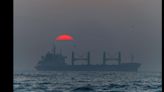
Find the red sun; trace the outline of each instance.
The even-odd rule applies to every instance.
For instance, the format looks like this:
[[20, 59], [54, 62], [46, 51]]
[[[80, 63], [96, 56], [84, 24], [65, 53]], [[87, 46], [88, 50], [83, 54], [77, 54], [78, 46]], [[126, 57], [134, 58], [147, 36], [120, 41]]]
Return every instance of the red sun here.
[[60, 35], [55, 38], [55, 40], [60, 41], [68, 41], [73, 40], [73, 37], [67, 34], [62, 34], [64, 35]]

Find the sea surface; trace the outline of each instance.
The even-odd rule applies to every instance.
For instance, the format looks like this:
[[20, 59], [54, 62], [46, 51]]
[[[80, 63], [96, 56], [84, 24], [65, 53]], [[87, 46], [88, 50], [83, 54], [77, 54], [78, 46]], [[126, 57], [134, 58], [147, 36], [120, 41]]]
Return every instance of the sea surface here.
[[[68, 71], [60, 72], [62, 71], [56, 72], [58, 71], [54, 72], [23, 72], [15, 73], [14, 76], [14, 92], [162, 92], [162, 77], [161, 73], [151, 72], [114, 72], [90, 71]], [[83, 86], [87, 86], [93, 89], [94, 89], [94, 91], [90, 91], [86, 89], [82, 90], [74, 91], [73, 90], [80, 87], [85, 87]]]

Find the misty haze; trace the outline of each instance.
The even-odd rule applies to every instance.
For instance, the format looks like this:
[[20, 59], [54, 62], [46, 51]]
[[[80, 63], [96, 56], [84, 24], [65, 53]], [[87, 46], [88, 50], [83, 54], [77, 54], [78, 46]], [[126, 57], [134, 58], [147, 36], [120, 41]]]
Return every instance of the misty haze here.
[[[37, 63], [41, 56], [46, 54], [52, 47], [55, 42], [54, 39], [57, 36], [64, 33], [69, 34], [73, 36], [75, 40], [75, 44], [77, 45], [76, 50], [82, 54], [88, 51], [92, 51], [93, 55], [98, 59], [92, 60], [93, 63], [100, 63], [100, 59], [98, 57], [104, 50], [110, 53], [116, 53], [119, 51], [121, 51], [123, 55], [123, 61], [128, 63], [129, 55], [134, 54], [135, 58], [135, 62], [141, 63], [142, 65], [140, 69], [142, 71], [161, 71], [161, 0], [151, 0], [147, 1], [139, 0], [126, 0], [122, 1], [118, 0], [80, 0], [52, 0], [54, 1], [48, 0], [15, 0], [14, 3], [14, 70], [18, 71], [27, 70], [34, 70], [34, 67]], [[56, 44], [58, 48], [62, 48], [63, 53], [69, 55], [72, 49], [68, 49], [68, 47], [72, 48], [70, 44], [57, 42]], [[68, 59], [67, 62], [71, 62]]]

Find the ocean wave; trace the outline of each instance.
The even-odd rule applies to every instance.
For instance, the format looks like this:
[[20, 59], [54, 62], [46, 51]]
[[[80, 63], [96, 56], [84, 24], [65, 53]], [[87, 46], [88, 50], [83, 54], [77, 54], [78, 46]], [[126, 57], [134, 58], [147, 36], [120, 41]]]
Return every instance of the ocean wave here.
[[[136, 73], [128, 72], [130, 73], [116, 72], [35, 72], [37, 73], [34, 72], [30, 73], [26, 73], [14, 74], [14, 84], [13, 82], [14, 88], [14, 92], [71, 92], [71, 91], [80, 87], [82, 87], [88, 84], [90, 84], [93, 90], [92, 91], [95, 92], [160, 92], [162, 91], [162, 87], [161, 78], [159, 74], [153, 73], [149, 74], [151, 73], [145, 74], [147, 73]], [[88, 92], [92, 90], [87, 89], [83, 88], [85, 89], [79, 89], [75, 91]]]

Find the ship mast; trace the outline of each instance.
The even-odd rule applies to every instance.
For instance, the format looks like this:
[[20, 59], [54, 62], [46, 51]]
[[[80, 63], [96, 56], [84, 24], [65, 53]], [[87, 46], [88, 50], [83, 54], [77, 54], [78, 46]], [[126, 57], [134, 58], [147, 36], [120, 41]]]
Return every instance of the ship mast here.
[[87, 61], [87, 65], [90, 65], [90, 52], [88, 52], [86, 58], [82, 57], [83, 58], [77, 57], [75, 57], [75, 54], [72, 50], [72, 58], [71, 62], [72, 60], [72, 65], [74, 65], [75, 61], [80, 60], [82, 60]]
[[114, 60], [118, 61], [118, 64], [121, 64], [121, 52], [119, 50], [118, 55], [118, 57], [116, 58], [107, 58], [106, 53], [104, 50], [103, 55], [103, 65], [106, 65], [106, 61], [110, 60]]
[[104, 50], [103, 55], [103, 65], [106, 65], [106, 54]]
[[53, 49], [54, 56], [56, 53], [56, 46], [54, 44]]
[[118, 64], [121, 64], [121, 52], [119, 50], [118, 55]]
[[86, 59], [89, 66], [90, 64], [90, 52], [88, 52], [87, 55], [87, 59]]

